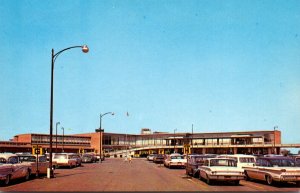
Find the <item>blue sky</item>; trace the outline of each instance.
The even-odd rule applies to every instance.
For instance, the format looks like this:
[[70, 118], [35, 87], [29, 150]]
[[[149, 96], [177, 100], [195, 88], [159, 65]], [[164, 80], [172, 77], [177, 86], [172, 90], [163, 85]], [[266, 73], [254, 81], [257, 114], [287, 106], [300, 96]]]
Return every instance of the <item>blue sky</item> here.
[[195, 132], [216, 132], [262, 130], [272, 130], [275, 125], [281, 130], [283, 143], [300, 143], [299, 127], [300, 121], [300, 1], [277, 1], [273, 0], [257, 1], [218, 1], [190, 0], [186, 1], [170, 0], [121, 1], [87, 0], [44, 1], [30, 0], [0, 0], [0, 43], [1, 62], [0, 79], [1, 84], [0, 107], [0, 140], [7, 140], [20, 133], [49, 133], [51, 49], [58, 51], [70, 46], [87, 44], [91, 51], [85, 55], [78, 49], [69, 50], [59, 55], [55, 63], [54, 96], [54, 122], [59, 121], [66, 130], [65, 134], [94, 132], [99, 126], [99, 114], [111, 111], [115, 112], [115, 116], [106, 115], [103, 119], [103, 127], [106, 132], [128, 133], [137, 134], [141, 128], [149, 128], [153, 131], [178, 132], [190, 132], [193, 123]]

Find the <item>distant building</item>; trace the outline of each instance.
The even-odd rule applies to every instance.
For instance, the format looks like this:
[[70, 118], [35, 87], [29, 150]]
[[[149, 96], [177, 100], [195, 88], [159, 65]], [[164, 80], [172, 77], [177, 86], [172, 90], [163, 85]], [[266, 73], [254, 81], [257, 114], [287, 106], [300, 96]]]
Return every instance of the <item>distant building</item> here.
[[[167, 154], [173, 152], [183, 153], [189, 147], [189, 153], [205, 153], [228, 154], [232, 153], [253, 154], [267, 154], [274, 153], [279, 154], [281, 147], [296, 147], [300, 146], [299, 144], [292, 144], [285, 146], [281, 143], [281, 133], [279, 130], [273, 131], [251, 131], [229, 132], [207, 133], [179, 133], [155, 132], [151, 133], [151, 130], [147, 128], [142, 128], [140, 134], [101, 133], [102, 135], [102, 144], [100, 141], [100, 134], [99, 132], [69, 135], [53, 135], [52, 142], [52, 152], [94, 152], [99, 153], [99, 150], [102, 149], [111, 155], [116, 154], [118, 155], [125, 151], [128, 152], [128, 151], [137, 156], [144, 156], [150, 153], [163, 153]], [[49, 134], [37, 134], [31, 133], [29, 134], [21, 134], [14, 136], [13, 141], [0, 141], [0, 152], [31, 152], [32, 146], [37, 145], [41, 146], [44, 150], [44, 152], [49, 152], [49, 145], [50, 139]]]
[[147, 128], [142, 128], [141, 131], [142, 136], [143, 135], [147, 134], [151, 134], [151, 129]]

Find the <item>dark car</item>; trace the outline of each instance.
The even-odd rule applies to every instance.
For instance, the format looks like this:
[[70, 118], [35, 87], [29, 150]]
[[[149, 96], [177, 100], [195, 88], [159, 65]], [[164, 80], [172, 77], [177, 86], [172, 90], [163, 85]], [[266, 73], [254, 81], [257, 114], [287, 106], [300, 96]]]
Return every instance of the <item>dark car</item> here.
[[158, 154], [154, 156], [153, 161], [155, 163], [163, 163], [165, 158], [164, 154]]
[[82, 162], [85, 163], [91, 163], [96, 162], [97, 159], [95, 155], [91, 154], [83, 154], [81, 158], [82, 158]]
[[186, 168], [186, 174], [190, 175], [194, 177], [198, 177], [199, 175], [199, 171], [198, 167], [203, 165], [205, 160], [208, 158], [214, 158], [217, 156], [213, 154], [194, 154], [192, 155], [188, 155], [187, 163]]

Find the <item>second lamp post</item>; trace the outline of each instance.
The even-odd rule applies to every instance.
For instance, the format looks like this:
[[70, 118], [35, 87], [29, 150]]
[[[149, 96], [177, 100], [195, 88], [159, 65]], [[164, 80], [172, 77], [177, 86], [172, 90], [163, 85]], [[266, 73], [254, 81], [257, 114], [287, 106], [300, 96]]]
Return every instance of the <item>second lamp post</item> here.
[[108, 114], [114, 115], [114, 112], [109, 112], [102, 114], [100, 112], [100, 125], [99, 129], [94, 130], [97, 132], [99, 132], [99, 163], [103, 162], [102, 161], [102, 146], [103, 142], [102, 137], [104, 130], [103, 128], [102, 130], [102, 117]]

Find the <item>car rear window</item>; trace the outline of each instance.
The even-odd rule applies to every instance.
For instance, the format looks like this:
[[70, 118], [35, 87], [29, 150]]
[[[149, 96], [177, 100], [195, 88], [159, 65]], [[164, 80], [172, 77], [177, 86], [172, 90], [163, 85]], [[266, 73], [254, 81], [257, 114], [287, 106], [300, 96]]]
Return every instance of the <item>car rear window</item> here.
[[184, 159], [183, 156], [171, 156], [171, 159]]
[[54, 157], [56, 159], [67, 159], [67, 155], [65, 154], [55, 154]]
[[241, 163], [255, 163], [255, 162], [254, 158], [244, 157], [240, 157], [239, 160]]

